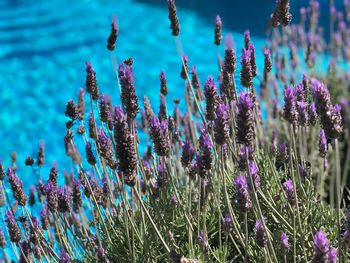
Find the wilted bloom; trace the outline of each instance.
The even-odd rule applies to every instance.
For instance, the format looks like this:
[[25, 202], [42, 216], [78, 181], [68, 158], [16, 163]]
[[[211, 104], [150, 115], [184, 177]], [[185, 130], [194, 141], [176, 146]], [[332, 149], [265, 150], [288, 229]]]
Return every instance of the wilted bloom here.
[[290, 247], [289, 240], [288, 242], [288, 237], [285, 232], [282, 232], [280, 240], [280, 247], [283, 253], [284, 254], [285, 254], [289, 251]]
[[296, 114], [295, 95], [295, 91], [293, 87], [291, 86], [284, 90], [284, 102], [283, 115], [284, 117], [289, 123], [294, 124], [296, 123], [296, 118], [297, 114]]
[[138, 101], [135, 90], [134, 77], [133, 71], [132, 67], [123, 63], [119, 65], [119, 70], [118, 74], [121, 87], [121, 99], [123, 107], [123, 108], [127, 114], [129, 119], [133, 120], [138, 112], [139, 110]]
[[120, 174], [124, 177], [124, 179], [128, 185], [132, 186], [136, 183], [137, 171], [137, 158], [135, 150], [134, 139], [130, 131], [128, 126], [126, 117], [123, 111], [120, 107], [116, 107], [114, 113], [114, 136], [116, 143], [116, 153], [118, 160], [118, 170]]
[[193, 144], [188, 140], [186, 140], [186, 141], [182, 143], [182, 151], [181, 162], [184, 167], [189, 167], [195, 155], [195, 150]]
[[242, 50], [241, 63], [241, 78], [240, 76], [241, 83], [244, 87], [249, 88], [253, 86], [253, 84], [252, 80], [253, 76], [251, 60], [251, 53], [250, 49], [244, 49]]
[[222, 36], [222, 23], [221, 19], [219, 15], [216, 16], [215, 26], [215, 30], [214, 34], [215, 33], [214, 38], [215, 42], [214, 40], [215, 45], [219, 45], [218, 46], [221, 44]]
[[219, 97], [215, 83], [213, 78], [209, 76], [204, 86], [204, 92], [206, 103], [206, 112], [205, 114], [206, 120], [211, 121], [215, 120], [216, 114], [215, 116], [217, 105], [218, 107], [219, 101]]
[[240, 211], [243, 213], [245, 212], [252, 207], [252, 203], [249, 195], [248, 188], [248, 184], [246, 176], [238, 176], [234, 179], [234, 183], [236, 195], [236, 203]]
[[264, 227], [263, 221], [260, 219], [258, 219], [255, 224], [255, 228], [256, 240], [257, 244], [261, 247], [264, 247], [267, 243], [267, 236], [266, 231]]
[[319, 230], [314, 236], [314, 255], [312, 261], [314, 263], [327, 263], [328, 261], [328, 255], [330, 248], [329, 243], [330, 243], [325, 232], [322, 231], [324, 230]]
[[170, 27], [172, 30], [172, 34], [173, 36], [177, 36], [179, 35], [180, 27], [178, 19], [176, 12], [175, 0], [168, 0], [168, 9], [169, 13], [168, 17], [169, 19], [171, 24]]
[[118, 36], [118, 28], [116, 19], [115, 18], [112, 20], [111, 27], [111, 32], [108, 38], [107, 43], [107, 48], [109, 51], [113, 51], [115, 48], [116, 41]]
[[92, 100], [96, 101], [97, 99], [98, 101], [99, 93], [96, 77], [96, 74], [92, 66], [91, 62], [86, 62], [86, 74], [87, 72], [86, 79], [86, 84], [85, 82], [87, 92], [91, 95]]
[[294, 189], [293, 181], [290, 179], [286, 180], [283, 184], [283, 188], [287, 197], [287, 198], [289, 202], [289, 203], [293, 204], [295, 200]]
[[21, 231], [12, 212], [10, 210], [6, 210], [5, 217], [5, 221], [7, 225], [8, 231], [10, 238], [11, 242], [18, 243], [20, 242], [21, 238]]
[[214, 132], [215, 142], [219, 145], [223, 145], [229, 138], [229, 117], [228, 108], [225, 104], [221, 103], [217, 108], [216, 113], [216, 118], [214, 124]]
[[164, 71], [161, 71], [159, 78], [160, 80], [160, 89], [161, 95], [162, 93], [165, 97], [167, 95], [168, 91], [166, 76]]
[[242, 92], [239, 98], [237, 108], [238, 106], [238, 110], [236, 122], [236, 130], [237, 130], [236, 134], [237, 142], [242, 144], [251, 145], [253, 142], [255, 137], [254, 124], [253, 110], [254, 106], [253, 100], [248, 92]]

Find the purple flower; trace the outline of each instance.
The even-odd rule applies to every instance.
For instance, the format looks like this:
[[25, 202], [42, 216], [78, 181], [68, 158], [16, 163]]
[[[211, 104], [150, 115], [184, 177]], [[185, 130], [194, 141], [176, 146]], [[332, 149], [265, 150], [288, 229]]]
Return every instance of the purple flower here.
[[139, 110], [138, 100], [135, 91], [134, 76], [132, 67], [122, 63], [119, 67], [119, 72], [118, 72], [120, 84], [121, 86], [121, 99], [123, 107], [123, 108], [127, 114], [129, 119], [134, 120]]
[[253, 181], [255, 189], [258, 190], [260, 186], [260, 182], [259, 171], [258, 167], [254, 160], [250, 161], [249, 162], [249, 171]]
[[165, 97], [167, 95], [168, 91], [166, 76], [164, 71], [162, 70], [159, 76], [160, 82], [160, 89], [161, 95], [162, 93]]
[[287, 197], [287, 198], [289, 202], [289, 203], [293, 204], [295, 200], [294, 189], [293, 181], [290, 179], [286, 180], [283, 184], [283, 188]]
[[103, 157], [107, 164], [110, 168], [115, 169], [116, 167], [116, 162], [114, 159], [114, 155], [113, 151], [112, 142], [110, 138], [106, 136], [106, 135], [103, 129], [98, 129], [98, 146], [99, 154]]
[[228, 229], [232, 226], [233, 222], [232, 218], [230, 214], [226, 214], [224, 218], [224, 226]]
[[172, 195], [171, 199], [171, 203], [174, 207], [175, 206], [179, 203], [178, 202], [176, 195], [174, 195], [176, 194]]
[[160, 156], [167, 156], [169, 152], [170, 145], [169, 144], [169, 134], [167, 120], [164, 120], [160, 122], [158, 118], [157, 117], [153, 117], [150, 121], [150, 135], [154, 145], [154, 149], [156, 153]]
[[264, 69], [266, 72], [270, 72], [272, 69], [272, 64], [270, 50], [267, 48], [265, 48], [264, 51]]
[[57, 192], [58, 205], [58, 209], [61, 213], [70, 212], [71, 193], [69, 187], [66, 185], [63, 186], [65, 187], [58, 187]]
[[96, 74], [92, 66], [91, 62], [86, 62], [86, 74], [87, 72], [86, 79], [86, 84], [85, 82], [87, 92], [91, 95], [92, 100], [96, 101], [99, 97], [99, 92], [96, 78]]
[[250, 60], [252, 71], [252, 77], [255, 77], [257, 74], [257, 70], [255, 54], [255, 48], [253, 44], [250, 44], [249, 46], [250, 56]]
[[199, 164], [198, 162], [199, 168], [201, 171], [202, 169], [208, 171], [211, 169], [213, 159], [212, 146], [213, 148], [212, 142], [208, 133], [206, 129], [202, 129], [201, 132], [201, 134], [199, 140], [199, 144], [201, 160]]
[[285, 254], [289, 251], [290, 247], [289, 240], [288, 242], [288, 237], [285, 232], [282, 232], [280, 240], [280, 247], [283, 253]]
[[70, 263], [70, 261], [69, 257], [65, 251], [63, 250], [59, 253], [59, 257], [60, 263]]
[[324, 263], [328, 262], [328, 253], [330, 248], [329, 245], [329, 240], [327, 239], [327, 235], [321, 230], [319, 230], [314, 236], [314, 255], [312, 261], [314, 263]]
[[93, 166], [96, 164], [96, 159], [92, 150], [92, 144], [89, 142], [87, 142], [85, 147], [86, 153], [86, 157], [89, 164]]
[[252, 80], [253, 76], [251, 60], [251, 50], [249, 49], [244, 49], [242, 50], [241, 63], [241, 76], [240, 78], [242, 86], [249, 88], [253, 86], [253, 84]]
[[175, 1], [173, 0], [168, 0], [168, 9], [169, 13], [168, 17], [170, 21], [170, 27], [172, 30], [172, 35], [174, 36], [178, 36], [180, 31], [180, 27], [176, 11]]
[[297, 101], [298, 124], [301, 126], [305, 126], [308, 122], [307, 105], [304, 101]]
[[112, 106], [111, 100], [110, 96], [107, 96], [103, 94], [100, 97], [99, 105], [100, 113], [100, 120], [105, 123], [107, 123], [109, 120], [110, 122], [110, 113]]
[[44, 189], [47, 199], [47, 203], [49, 210], [53, 213], [55, 213], [57, 211], [58, 203], [57, 190], [56, 188], [51, 181], [49, 181], [45, 184]]
[[219, 103], [219, 97], [215, 83], [213, 78], [209, 76], [204, 86], [204, 92], [206, 103], [206, 112], [205, 114], [206, 120], [211, 121], [215, 120], [216, 114], [216, 110]]
[[8, 168], [7, 173], [8, 181], [11, 187], [12, 192], [14, 197], [17, 201], [19, 205], [24, 206], [25, 206], [28, 199], [27, 195], [24, 193], [23, 186], [22, 182], [15, 173], [15, 172], [12, 168]]
[[115, 49], [115, 45], [117, 40], [118, 34], [118, 27], [116, 19], [115, 18], [112, 20], [111, 27], [111, 31], [107, 41], [107, 48], [109, 51], [113, 51]]
[[249, 195], [248, 188], [248, 184], [246, 176], [238, 176], [234, 179], [234, 183], [236, 195], [236, 203], [240, 211], [243, 213], [250, 209], [252, 207], [252, 203]]
[[188, 57], [185, 55], [183, 55], [182, 58], [182, 66], [181, 70], [180, 75], [183, 80], [186, 80], [188, 75], [187, 76], [188, 72]]
[[65, 116], [69, 117], [73, 122], [77, 117], [78, 111], [77, 105], [74, 102], [73, 100], [69, 100], [66, 105]]
[[331, 263], [336, 263], [337, 261], [337, 250], [336, 248], [332, 248], [332, 246], [328, 252], [328, 262]]
[[41, 209], [40, 214], [41, 225], [44, 230], [47, 230], [49, 228], [50, 224], [49, 216], [48, 211], [49, 213], [48, 208], [49, 207], [45, 206]]
[[123, 177], [126, 183], [131, 186], [135, 185], [137, 178], [137, 159], [134, 142], [134, 138], [131, 133], [128, 126], [126, 117], [123, 111], [120, 107], [115, 107], [114, 116], [114, 137], [116, 144], [116, 153], [118, 161], [118, 171]]
[[97, 250], [97, 255], [99, 259], [99, 262], [104, 263], [108, 263], [110, 262], [107, 256], [106, 252], [102, 246], [99, 246]]
[[235, 52], [232, 48], [228, 48], [226, 49], [225, 50], [224, 63], [223, 68], [224, 66], [224, 71], [228, 73], [231, 77], [235, 72], [236, 68], [236, 56]]
[[239, 98], [238, 103], [238, 110], [236, 122], [236, 130], [237, 130], [236, 134], [237, 142], [243, 144], [249, 145], [253, 144], [255, 136], [254, 127], [254, 121], [253, 112], [254, 104], [252, 99], [249, 93], [247, 92], [242, 92]]
[[315, 104], [316, 103], [312, 102], [309, 107], [309, 121], [310, 125], [315, 126], [317, 121], [317, 114]]
[[256, 241], [258, 245], [258, 246], [263, 247], [267, 244], [267, 237], [263, 222], [261, 219], [258, 219], [255, 224], [255, 227]]
[[270, 22], [273, 27], [276, 27], [280, 25], [280, 24], [283, 26], [288, 26], [290, 23], [292, 19], [292, 15], [290, 13], [290, 5], [289, 0], [277, 0], [276, 5], [276, 7], [270, 18]]
[[6, 210], [5, 217], [5, 221], [7, 225], [8, 230], [11, 242], [15, 243], [19, 243], [21, 239], [22, 235], [21, 236], [21, 231], [18, 225], [14, 216], [10, 210]]
[[72, 186], [72, 193], [73, 207], [74, 211], [78, 213], [80, 209], [82, 206], [82, 198], [80, 189], [81, 185], [79, 180], [75, 179], [73, 179]]
[[216, 113], [216, 117], [214, 125], [214, 133], [215, 141], [218, 145], [222, 145], [226, 143], [226, 142], [229, 138], [229, 117], [228, 108], [225, 104], [221, 103], [217, 108]]
[[322, 158], [326, 158], [328, 150], [328, 144], [325, 132], [323, 129], [320, 129], [319, 140], [319, 153]]
[[189, 166], [194, 158], [195, 154], [195, 150], [193, 144], [188, 140], [186, 140], [182, 145], [182, 151], [181, 162], [184, 167], [189, 167]]
[[222, 36], [222, 23], [221, 19], [219, 15], [217, 15], [216, 18], [215, 22], [214, 41], [215, 45], [219, 46], [221, 44]]
[[250, 35], [250, 31], [248, 30], [247, 29], [244, 33], [244, 47], [246, 50], [250, 49], [251, 41]]
[[294, 124], [296, 123], [296, 114], [295, 95], [295, 91], [293, 87], [291, 86], [284, 90], [284, 106], [283, 113], [284, 117], [289, 123]]
[[200, 233], [198, 237], [198, 243], [206, 250], [208, 247], [209, 246], [208, 241], [206, 238], [203, 230], [200, 230]]

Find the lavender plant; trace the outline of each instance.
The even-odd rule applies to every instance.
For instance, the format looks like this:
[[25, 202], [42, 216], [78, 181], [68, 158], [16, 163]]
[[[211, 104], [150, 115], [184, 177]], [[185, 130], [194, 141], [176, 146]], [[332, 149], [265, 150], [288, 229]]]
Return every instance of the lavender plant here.
[[[62, 173], [53, 165], [47, 180], [40, 169], [45, 163], [45, 148], [40, 145], [37, 159], [30, 157], [23, 161], [39, 179], [26, 196], [19, 174], [30, 171], [17, 170], [15, 157], [7, 168], [0, 162], [0, 178], [5, 200], [6, 212], [3, 219], [7, 231], [0, 230], [0, 243], [6, 263], [13, 258], [20, 262], [302, 262], [348, 262], [350, 238], [350, 214], [346, 207], [349, 202], [348, 193], [350, 158], [348, 104], [350, 76], [340, 69], [322, 77], [314, 67], [321, 52], [338, 53], [338, 60], [347, 63], [350, 48], [349, 41], [350, 4], [345, 0], [345, 14], [336, 18], [337, 24], [328, 44], [318, 26], [319, 12], [318, 1], [312, 0], [308, 9], [301, 9], [301, 24], [291, 24], [289, 1], [279, 0], [269, 22], [273, 27], [266, 47], [261, 52], [264, 57], [264, 68], [259, 69], [256, 60], [256, 50], [247, 30], [241, 57], [240, 83], [235, 86], [236, 53], [231, 42], [226, 46], [223, 63], [219, 55], [219, 90], [213, 77], [208, 77], [203, 89], [195, 67], [189, 72], [189, 59], [178, 46], [180, 76], [184, 81], [184, 102], [176, 100], [173, 115], [166, 103], [166, 95], [171, 92], [164, 71], [160, 73], [161, 108], [155, 113], [146, 95], [140, 108], [134, 76], [133, 60], [129, 59], [120, 64], [116, 73], [122, 104], [114, 107], [108, 95], [100, 95], [95, 72], [90, 62], [86, 63], [86, 91], [80, 90], [77, 104], [73, 99], [67, 102], [65, 114], [68, 118], [64, 146], [73, 164], [62, 185]], [[179, 46], [180, 27], [175, 2], [168, 0], [171, 33]], [[115, 56], [118, 27], [114, 18], [106, 48]], [[214, 44], [220, 47], [222, 38], [222, 19], [217, 15], [214, 30]], [[332, 48], [335, 41], [344, 43], [338, 50]], [[260, 83], [260, 93], [256, 93], [256, 85]], [[180, 107], [185, 108], [187, 112], [180, 113]], [[140, 139], [143, 132], [148, 139]], [[266, 117], [261, 117], [261, 111], [266, 112]]]

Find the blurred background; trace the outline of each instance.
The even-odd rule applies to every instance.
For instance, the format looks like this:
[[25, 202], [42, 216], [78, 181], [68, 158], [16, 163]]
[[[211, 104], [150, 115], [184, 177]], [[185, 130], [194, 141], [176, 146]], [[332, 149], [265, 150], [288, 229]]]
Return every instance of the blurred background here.
[[[119, 35], [115, 53], [119, 61], [133, 57], [137, 94], [141, 100], [147, 94], [156, 110], [159, 106], [159, 73], [163, 68], [166, 72], [170, 89], [168, 98], [169, 102], [174, 98], [183, 96], [184, 92], [183, 82], [180, 78], [181, 61], [176, 51], [175, 42], [170, 33], [166, 0], [4, 0], [0, 0], [0, 86], [1, 90], [0, 103], [0, 156], [6, 166], [10, 161], [10, 154], [15, 150], [18, 156], [19, 174], [27, 188], [31, 183], [32, 175], [30, 169], [23, 169], [24, 158], [29, 155], [36, 157], [39, 142], [44, 140], [46, 151], [46, 172], [50, 167], [51, 163], [57, 161], [60, 170], [69, 168], [70, 163], [64, 152], [63, 139], [66, 130], [64, 113], [67, 100], [77, 99], [78, 89], [85, 85], [85, 61], [91, 61], [96, 71], [100, 92], [110, 94], [114, 103], [118, 103], [119, 96], [110, 53], [106, 48], [106, 41], [110, 31], [111, 18], [116, 15], [119, 25]], [[202, 82], [210, 75], [217, 76], [218, 72], [216, 62], [218, 49], [213, 44], [214, 21], [217, 14], [221, 15], [223, 21], [224, 35], [231, 31], [238, 51], [242, 46], [242, 33], [249, 28], [260, 59], [267, 22], [275, 4], [275, 0], [191, 0], [176, 0], [181, 27], [181, 37], [185, 53], [189, 56], [190, 66], [196, 65]], [[292, 0], [292, 12], [294, 19], [298, 19], [299, 7], [309, 1]], [[324, 0], [321, 10], [327, 10], [329, 0]]]

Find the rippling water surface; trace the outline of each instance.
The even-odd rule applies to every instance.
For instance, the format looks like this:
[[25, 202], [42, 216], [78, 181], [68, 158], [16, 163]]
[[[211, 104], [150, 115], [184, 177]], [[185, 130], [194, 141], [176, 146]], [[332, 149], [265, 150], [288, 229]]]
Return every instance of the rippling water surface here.
[[[0, 4], [0, 85], [1, 89], [0, 104], [0, 155], [6, 165], [10, 162], [9, 154], [13, 151], [18, 151], [19, 174], [24, 181], [26, 188], [32, 183], [30, 169], [24, 169], [22, 164], [27, 155], [36, 154], [39, 141], [44, 139], [46, 147], [47, 169], [54, 160], [58, 162], [60, 170], [69, 169], [69, 159], [64, 155], [63, 139], [66, 119], [64, 113], [66, 101], [71, 98], [76, 99], [78, 88], [84, 86], [85, 78], [84, 62], [89, 60], [93, 63], [101, 92], [112, 94], [113, 103], [118, 103], [118, 92], [110, 55], [106, 48], [106, 39], [110, 31], [110, 22], [113, 15], [118, 17], [120, 30], [116, 53], [119, 61], [133, 56], [136, 79], [137, 93], [140, 99], [146, 94], [150, 96], [153, 104], [157, 109], [159, 86], [158, 76], [161, 69], [166, 70], [170, 91], [168, 102], [177, 97], [182, 97], [184, 93], [183, 83], [179, 77], [181, 63], [176, 51], [174, 38], [170, 34], [166, 3], [156, 6], [129, 0], [102, 0], [98, 1], [78, 0], [45, 0], [10, 1], [2, 0]], [[198, 14], [183, 8], [178, 8], [182, 28], [181, 37], [185, 52], [189, 57], [191, 65], [196, 65], [202, 81], [210, 74], [217, 76], [216, 58], [217, 51], [213, 43], [213, 24], [202, 18]], [[241, 34], [233, 34], [240, 51], [242, 38]], [[260, 51], [262, 41], [255, 39], [256, 48]]]

